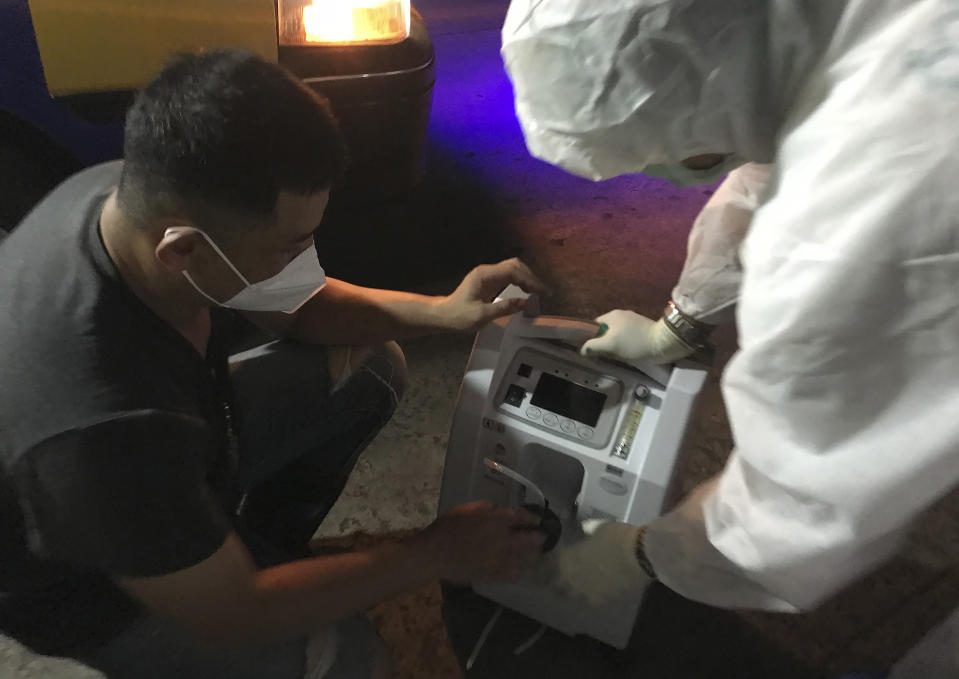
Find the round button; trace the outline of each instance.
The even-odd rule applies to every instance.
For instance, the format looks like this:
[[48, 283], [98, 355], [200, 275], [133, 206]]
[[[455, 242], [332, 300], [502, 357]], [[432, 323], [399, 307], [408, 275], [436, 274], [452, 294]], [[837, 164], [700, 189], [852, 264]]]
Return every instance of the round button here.
[[576, 426], [574, 422], [568, 419], [564, 419], [561, 423], [561, 428], [563, 432], [568, 433], [573, 433]]
[[526, 411], [527, 417], [531, 419], [537, 419], [541, 416], [542, 412], [540, 408], [534, 406], [530, 406]]
[[551, 413], [547, 413], [543, 415], [543, 423], [548, 426], [554, 426], [559, 423], [559, 418], [555, 414]]
[[614, 495], [625, 495], [628, 490], [627, 484], [617, 479], [607, 476], [602, 476], [599, 480], [600, 487], [606, 491]]
[[594, 430], [592, 428], [585, 426], [579, 428], [578, 432], [578, 436], [583, 439], [588, 440], [592, 438], [594, 434]]
[[647, 399], [650, 395], [650, 391], [648, 387], [644, 385], [640, 385], [635, 388], [634, 393], [634, 397], [638, 400], [643, 400]]

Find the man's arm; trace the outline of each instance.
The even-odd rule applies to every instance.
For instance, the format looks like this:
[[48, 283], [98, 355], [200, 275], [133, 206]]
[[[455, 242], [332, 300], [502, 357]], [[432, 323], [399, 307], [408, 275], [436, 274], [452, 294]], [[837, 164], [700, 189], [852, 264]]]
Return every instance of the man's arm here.
[[[713, 605], [784, 610], [810, 610], [881, 563], [898, 549], [910, 522], [959, 483], [956, 356], [959, 352], [959, 261], [955, 212], [927, 210], [927, 204], [946, 205], [948, 190], [938, 182], [947, 168], [959, 167], [930, 129], [955, 136], [955, 125], [940, 117], [927, 127], [865, 116], [852, 135], [839, 137], [815, 116], [792, 132], [781, 148], [799, 149], [782, 168], [775, 192], [758, 213], [741, 253], [745, 272], [738, 310], [739, 350], [724, 371], [723, 393], [736, 446], [721, 475], [701, 487], [677, 509], [652, 523], [645, 536], [646, 552], [661, 581], [683, 596]], [[856, 151], [875, 138], [910, 148], [918, 163], [898, 192], [880, 195], [860, 179], [866, 170]], [[820, 186], [839, 187], [830, 197], [808, 199], [811, 178]], [[889, 121], [901, 126], [887, 131]]]
[[739, 258], [739, 251], [747, 234], [755, 212], [764, 201], [772, 178], [773, 166], [749, 163], [731, 172], [698, 215], [690, 233], [685, 264], [672, 294], [672, 301], [658, 322], [627, 310], [614, 310], [595, 319], [609, 328], [607, 333], [582, 345], [583, 355], [608, 355], [636, 365], [669, 363], [692, 354], [704, 343], [712, 327], [731, 320], [739, 296], [743, 273]]
[[543, 292], [543, 285], [523, 263], [516, 258], [491, 265], [482, 265], [472, 270], [452, 294], [445, 296], [429, 296], [397, 291], [368, 288], [329, 278], [325, 286], [295, 314], [247, 314], [254, 322], [280, 335], [312, 343], [338, 345], [368, 345], [440, 332], [471, 331], [498, 317], [516, 312], [522, 308], [522, 300], [511, 300], [494, 304], [491, 300], [509, 284], [515, 284], [530, 292]]
[[335, 279], [328, 279], [327, 285], [302, 308], [290, 326], [290, 336], [300, 340], [331, 344], [378, 344], [389, 340], [403, 339], [420, 335], [451, 330], [444, 309], [445, 297], [423, 295], [407, 292], [363, 287]]
[[424, 552], [408, 544], [388, 545], [374, 550], [298, 561], [257, 572], [251, 557], [239, 537], [232, 532], [218, 551], [200, 563], [175, 573], [152, 577], [120, 578], [118, 584], [151, 610], [181, 625], [207, 642], [226, 645], [287, 640], [306, 635], [311, 630], [366, 608], [391, 595], [424, 584], [437, 575], [438, 564], [426, 558]]
[[702, 209], [693, 224], [688, 241], [686, 262], [672, 294], [673, 301], [684, 314], [702, 323], [718, 325], [731, 321], [742, 282], [742, 266], [739, 260], [739, 251], [752, 223], [753, 217], [768, 195], [774, 171], [773, 165], [748, 163], [730, 173]]
[[228, 645], [277, 642], [302, 637], [316, 628], [372, 606], [383, 599], [440, 578], [463, 581], [515, 578], [536, 559], [544, 536], [536, 531], [514, 531], [515, 526], [537, 522], [535, 518], [519, 510], [494, 509], [486, 502], [460, 506], [436, 521], [430, 528], [409, 540], [383, 545], [368, 551], [301, 560], [258, 572], [241, 539], [233, 532], [213, 555], [198, 564], [177, 572], [153, 577], [117, 577], [118, 585], [153, 611], [185, 627], [209, 643]]

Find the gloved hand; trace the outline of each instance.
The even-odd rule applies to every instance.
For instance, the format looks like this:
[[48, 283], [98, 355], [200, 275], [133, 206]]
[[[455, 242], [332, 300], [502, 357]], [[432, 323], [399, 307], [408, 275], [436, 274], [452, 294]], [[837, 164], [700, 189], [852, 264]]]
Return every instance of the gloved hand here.
[[589, 520], [583, 523], [584, 538], [574, 543], [560, 546], [553, 552], [551, 568], [552, 584], [571, 597], [583, 597], [593, 606], [640, 592], [650, 584], [651, 579], [641, 567], [636, 554], [636, 544], [639, 527], [620, 522]]
[[694, 350], [682, 341], [667, 327], [662, 319], [655, 321], [629, 310], [613, 310], [597, 318], [597, 322], [609, 326], [605, 333], [586, 342], [581, 349], [581, 354], [585, 356], [606, 356], [632, 364], [657, 364], [670, 363], [693, 354]]

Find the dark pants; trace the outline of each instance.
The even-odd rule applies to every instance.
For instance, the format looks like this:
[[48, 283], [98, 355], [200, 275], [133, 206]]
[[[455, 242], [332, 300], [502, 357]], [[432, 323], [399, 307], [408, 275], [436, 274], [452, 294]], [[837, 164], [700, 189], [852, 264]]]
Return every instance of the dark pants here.
[[[360, 453], [390, 418], [403, 389], [404, 367], [387, 348], [376, 349], [342, 386], [331, 393], [336, 380], [330, 377], [325, 349], [281, 340], [246, 352], [231, 359], [240, 424], [239, 491], [244, 497], [236, 526], [259, 564], [266, 567], [304, 555], [307, 543], [340, 494]], [[112, 679], [301, 679], [307, 673], [307, 640], [226, 653], [197, 648], [176, 630], [151, 616], [145, 616], [107, 645], [82, 660]], [[369, 678], [376, 634], [362, 615], [338, 623], [336, 661], [326, 677], [338, 679]]]
[[242, 496], [238, 527], [259, 557], [272, 562], [303, 556], [309, 540], [340, 495], [359, 456], [392, 415], [404, 388], [404, 367], [395, 365], [396, 358], [385, 348], [377, 348], [347, 380], [333, 392], [338, 376], [330, 376], [326, 352], [320, 347], [281, 341], [258, 347], [231, 358], [232, 376], [240, 417], [240, 453], [238, 483]]

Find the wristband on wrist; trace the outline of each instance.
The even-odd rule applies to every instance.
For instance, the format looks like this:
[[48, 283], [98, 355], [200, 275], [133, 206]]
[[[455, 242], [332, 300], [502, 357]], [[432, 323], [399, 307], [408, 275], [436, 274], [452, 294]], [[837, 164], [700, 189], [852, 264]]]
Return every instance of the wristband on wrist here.
[[663, 320], [665, 325], [676, 337], [680, 341], [692, 351], [696, 351], [705, 347], [713, 326], [697, 320], [683, 313], [673, 301], [669, 301], [663, 313]]

